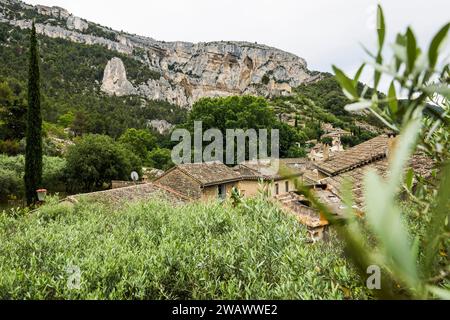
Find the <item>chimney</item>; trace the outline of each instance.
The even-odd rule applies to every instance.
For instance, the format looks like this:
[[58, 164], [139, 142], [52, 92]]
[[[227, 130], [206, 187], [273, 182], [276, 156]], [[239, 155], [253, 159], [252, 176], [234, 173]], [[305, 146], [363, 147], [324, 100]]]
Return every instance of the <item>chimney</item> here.
[[313, 171], [314, 177], [316, 181], [316, 183], [319, 179], [319, 173], [317, 169], [314, 169]]
[[329, 146], [326, 144], [324, 144], [323, 147], [323, 161], [327, 161], [329, 158]]
[[389, 136], [387, 144], [386, 156], [389, 162], [391, 162], [395, 153], [395, 151], [398, 141], [398, 137], [391, 135], [393, 136]]

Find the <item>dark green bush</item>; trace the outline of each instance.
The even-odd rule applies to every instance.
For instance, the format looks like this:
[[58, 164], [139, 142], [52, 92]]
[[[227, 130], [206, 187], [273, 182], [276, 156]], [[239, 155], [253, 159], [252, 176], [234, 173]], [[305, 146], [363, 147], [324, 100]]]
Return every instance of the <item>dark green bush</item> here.
[[141, 176], [142, 164], [141, 160], [122, 145], [111, 138], [103, 135], [87, 135], [78, 140], [76, 144], [69, 147], [67, 154], [67, 171], [68, 187], [75, 190], [88, 191], [99, 190], [110, 184], [111, 180], [128, 180], [132, 171], [137, 171]]

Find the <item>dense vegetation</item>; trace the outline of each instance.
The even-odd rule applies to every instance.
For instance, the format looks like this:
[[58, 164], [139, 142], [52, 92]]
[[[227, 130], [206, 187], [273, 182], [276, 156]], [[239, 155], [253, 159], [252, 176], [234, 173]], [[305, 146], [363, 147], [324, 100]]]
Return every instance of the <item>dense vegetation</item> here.
[[266, 129], [270, 132], [271, 129], [278, 129], [280, 141], [280, 157], [300, 157], [305, 155], [304, 150], [297, 150], [296, 144], [305, 142], [295, 129], [278, 119], [273, 109], [269, 107], [269, 102], [265, 99], [261, 97], [247, 96], [234, 96], [223, 98], [203, 98], [196, 102], [189, 114], [186, 123], [182, 126], [194, 134], [194, 121], [202, 121], [202, 127], [203, 131], [213, 128], [219, 129], [225, 138], [227, 129], [240, 129], [244, 130], [253, 129]]
[[[329, 74], [323, 74], [322, 79], [316, 82], [302, 85], [296, 88], [291, 96], [282, 96], [271, 99], [270, 103], [278, 115], [286, 120], [297, 129], [298, 134], [304, 139], [299, 142], [311, 140], [315, 140], [319, 141], [324, 132], [322, 126], [324, 124], [330, 124], [334, 127], [344, 129], [353, 134], [342, 138], [343, 145], [351, 147], [372, 138], [382, 132], [382, 123], [372, 115], [364, 113], [353, 115], [343, 109], [350, 101], [343, 93], [335, 77]], [[359, 90], [362, 90], [362, 84], [359, 84]], [[370, 88], [367, 92], [374, 92]]]
[[[24, 196], [24, 182], [25, 160], [24, 155], [14, 156], [0, 155], [0, 202], [10, 199], [20, 198]], [[52, 192], [56, 192], [65, 191], [66, 173], [65, 174], [66, 164], [66, 160], [59, 157], [55, 157], [43, 156], [43, 169], [42, 184], [48, 188]]]
[[[358, 278], [343, 257], [340, 244], [336, 240], [308, 245], [306, 229], [291, 216], [287, 216], [264, 199], [255, 199], [244, 203], [237, 208], [216, 203], [199, 204], [177, 207], [164, 202], [154, 201], [112, 207], [89, 203], [81, 203], [74, 206], [63, 204], [49, 204], [36, 213], [18, 217], [0, 215], [0, 272], [0, 299], [249, 299], [321, 299], [368, 298], [368, 291], [358, 284]], [[69, 289], [73, 267], [77, 267], [81, 273], [79, 289]]]

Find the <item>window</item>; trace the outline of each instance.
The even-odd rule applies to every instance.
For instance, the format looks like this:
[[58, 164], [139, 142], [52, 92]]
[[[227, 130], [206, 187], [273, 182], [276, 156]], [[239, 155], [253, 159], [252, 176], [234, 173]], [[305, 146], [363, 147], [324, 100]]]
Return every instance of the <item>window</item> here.
[[279, 185], [277, 182], [275, 185], [275, 194], [278, 195], [279, 195]]
[[221, 199], [225, 199], [226, 197], [226, 186], [224, 185], [219, 185], [218, 188], [218, 198]]
[[286, 181], [285, 184], [285, 191], [288, 192], [289, 192], [289, 181]]

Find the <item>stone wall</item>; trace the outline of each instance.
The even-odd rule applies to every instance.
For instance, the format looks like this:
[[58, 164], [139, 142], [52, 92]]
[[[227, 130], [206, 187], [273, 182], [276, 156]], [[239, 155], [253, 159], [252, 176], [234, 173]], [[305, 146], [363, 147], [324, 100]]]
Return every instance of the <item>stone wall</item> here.
[[[202, 201], [206, 201], [217, 200], [218, 198], [218, 185], [214, 185], [214, 186], [205, 187], [202, 191], [202, 195], [201, 199]], [[229, 184], [225, 184], [226, 196], [228, 198], [230, 198], [232, 191], [233, 187], [238, 187], [238, 183], [227, 183]]]

